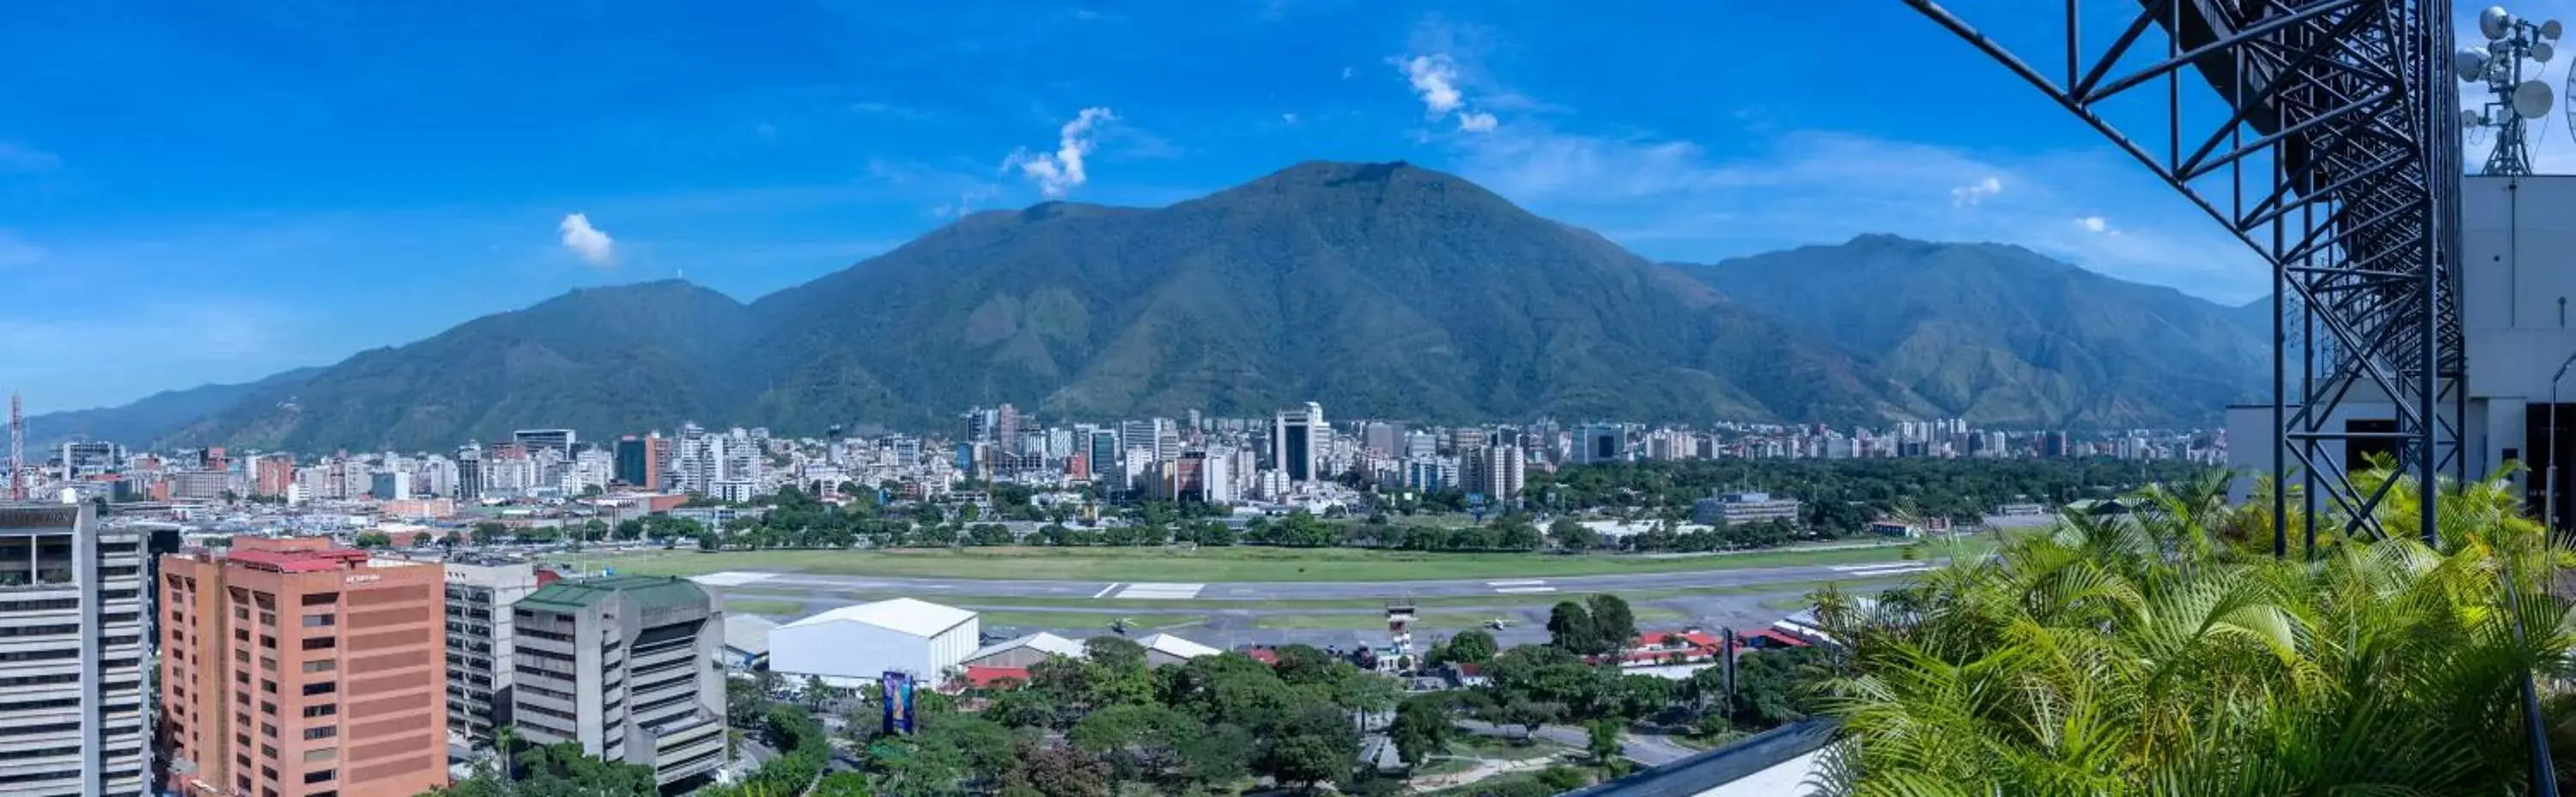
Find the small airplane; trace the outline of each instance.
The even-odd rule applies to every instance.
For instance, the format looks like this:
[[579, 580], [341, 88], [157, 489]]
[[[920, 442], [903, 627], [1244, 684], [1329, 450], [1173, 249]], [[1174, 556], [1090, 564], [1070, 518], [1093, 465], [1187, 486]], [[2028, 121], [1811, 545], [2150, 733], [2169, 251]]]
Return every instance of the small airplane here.
[[1128, 633], [1130, 626], [1130, 621], [1126, 618], [1116, 618], [1110, 625], [1111, 630], [1120, 635], [1124, 635]]
[[1505, 630], [1510, 624], [1510, 620], [1506, 618], [1497, 617], [1487, 621], [1487, 625], [1493, 630]]

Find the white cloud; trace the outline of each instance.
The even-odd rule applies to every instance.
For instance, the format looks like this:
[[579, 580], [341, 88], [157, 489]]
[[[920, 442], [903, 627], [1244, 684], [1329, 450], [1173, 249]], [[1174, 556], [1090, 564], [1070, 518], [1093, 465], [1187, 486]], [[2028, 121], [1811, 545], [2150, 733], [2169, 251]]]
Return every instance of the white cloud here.
[[1061, 127], [1058, 149], [1051, 153], [1032, 153], [1023, 149], [1014, 151], [1005, 164], [1005, 169], [1017, 169], [1038, 185], [1042, 193], [1049, 198], [1061, 198], [1071, 190], [1088, 182], [1084, 158], [1095, 148], [1091, 136], [1096, 126], [1116, 121], [1116, 117], [1110, 109], [1102, 107], [1085, 108], [1071, 121]]
[[1426, 118], [1438, 118], [1458, 110], [1463, 102], [1463, 95], [1456, 86], [1457, 73], [1454, 63], [1447, 54], [1417, 55], [1399, 63], [1426, 109]]
[[1298, 114], [1292, 112], [1290, 113], [1283, 113], [1281, 116], [1283, 123], [1291, 125], [1297, 124], [1299, 120]]
[[1998, 194], [2002, 189], [2002, 182], [1994, 176], [1987, 176], [1974, 183], [1951, 189], [1950, 193], [1953, 205], [1959, 207], [1973, 207], [1979, 205], [1987, 198]]
[[2106, 219], [2100, 216], [2086, 216], [2075, 219], [2076, 225], [2089, 232], [2098, 234], [2112, 232]]
[[1498, 124], [1496, 117], [1490, 113], [1476, 112], [1466, 112], [1459, 115], [1459, 124], [1461, 130], [1469, 132], [1489, 132], [1495, 129]]
[[1356, 73], [1355, 67], [1345, 66], [1341, 71], [1340, 79], [1348, 80], [1354, 77]]
[[49, 171], [60, 166], [60, 159], [54, 154], [0, 139], [0, 173]]
[[605, 267], [614, 266], [614, 239], [605, 232], [593, 227], [585, 214], [576, 212], [566, 215], [559, 224], [562, 246], [578, 255], [593, 266]]
[[44, 262], [49, 254], [44, 248], [28, 242], [5, 231], [0, 231], [0, 269], [24, 266], [31, 266]]

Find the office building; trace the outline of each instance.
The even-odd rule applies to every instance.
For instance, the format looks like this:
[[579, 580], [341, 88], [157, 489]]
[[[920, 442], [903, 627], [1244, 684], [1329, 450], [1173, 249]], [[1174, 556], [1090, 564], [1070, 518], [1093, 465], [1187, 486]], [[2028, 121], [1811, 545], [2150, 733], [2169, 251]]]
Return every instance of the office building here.
[[1520, 497], [1524, 486], [1526, 465], [1522, 451], [1518, 445], [1478, 445], [1461, 452], [1459, 469], [1462, 489], [1473, 495], [1480, 495], [1488, 502], [1497, 504], [1509, 502]]
[[1615, 424], [1592, 424], [1584, 426], [1577, 440], [1573, 461], [1578, 464], [1598, 464], [1627, 461], [1627, 433], [1625, 427]]
[[446, 685], [449, 729], [485, 745], [494, 741], [494, 728], [510, 723], [514, 638], [511, 608], [521, 599], [538, 589], [546, 579], [530, 562], [482, 562], [466, 560], [444, 563]]
[[187, 795], [381, 797], [410, 796], [448, 784], [440, 566], [372, 557], [367, 552], [332, 547], [326, 540], [244, 537], [223, 553], [171, 554], [160, 559], [163, 614], [161, 690], [163, 746], [172, 760], [166, 785], [171, 792]]
[[369, 473], [370, 481], [369, 495], [379, 501], [387, 501], [412, 498], [411, 473], [399, 471]]
[[658, 785], [668, 785], [707, 776], [725, 763], [725, 695], [721, 672], [712, 666], [723, 641], [723, 624], [707, 593], [689, 581], [673, 578], [626, 576], [552, 583], [519, 600], [512, 609], [514, 633], [512, 721], [522, 739], [541, 745], [573, 743], [586, 755], [652, 768]]
[[614, 449], [614, 480], [625, 485], [649, 489], [657, 488], [660, 478], [654, 440], [628, 435], [617, 440]]
[[513, 433], [513, 441], [531, 457], [536, 457], [540, 451], [551, 451], [568, 460], [572, 455], [578, 437], [573, 429], [538, 429], [534, 430], [518, 430]]
[[70, 504], [0, 504], [0, 654], [0, 749], [0, 794], [40, 796], [137, 795], [147, 793], [149, 767], [143, 680], [145, 602], [142, 593], [143, 538], [138, 532], [102, 526], [89, 503]]
[[1799, 523], [1801, 503], [1795, 499], [1781, 498], [1760, 492], [1737, 492], [1733, 493], [1720, 493], [1694, 502], [1693, 522], [1713, 526], [1763, 522], [1776, 520], [1795, 525]]
[[1281, 411], [1274, 418], [1270, 434], [1273, 467], [1283, 473], [1291, 483], [1308, 483], [1320, 479], [1322, 438], [1329, 435], [1319, 403], [1309, 402], [1300, 410]]
[[65, 477], [69, 479], [79, 479], [107, 473], [121, 466], [124, 458], [122, 448], [113, 442], [91, 441], [66, 443], [61, 446], [60, 455]]
[[292, 456], [285, 454], [268, 454], [257, 457], [253, 462], [253, 476], [252, 495], [263, 497], [284, 497], [294, 482], [295, 469]]

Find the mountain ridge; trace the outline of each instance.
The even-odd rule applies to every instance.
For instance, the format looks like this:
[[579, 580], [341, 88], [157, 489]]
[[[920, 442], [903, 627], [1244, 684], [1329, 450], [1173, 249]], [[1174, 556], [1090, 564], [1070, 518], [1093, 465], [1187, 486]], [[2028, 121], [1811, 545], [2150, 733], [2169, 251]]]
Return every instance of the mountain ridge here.
[[[1466, 179], [1408, 164], [1308, 162], [1161, 209], [1055, 202], [969, 214], [873, 258], [746, 302], [676, 279], [578, 290], [517, 310], [480, 317], [413, 343], [370, 350], [296, 378], [234, 393], [226, 406], [168, 430], [151, 442], [294, 449], [439, 448], [541, 425], [620, 433], [690, 420], [749, 419], [787, 431], [862, 421], [933, 429], [965, 406], [1013, 401], [1051, 416], [1109, 418], [1188, 411], [1250, 416], [1316, 399], [1340, 416], [1398, 417], [1431, 422], [1517, 420], [1541, 415], [1692, 422], [1721, 419], [1866, 423], [1957, 414], [2055, 424], [2065, 419], [2182, 417], [2144, 403], [2076, 406], [2061, 369], [2029, 370], [2022, 351], [1973, 380], [1946, 379], [1917, 362], [1944, 355], [1877, 326], [1846, 334], [1804, 295], [1723, 284], [1711, 275], [1816, 246], [1704, 265], [1653, 263], [1588, 230], [1536, 216]], [[1917, 245], [2012, 262], [2015, 273], [2102, 276], [2000, 244], [1936, 244], [1869, 236], [1840, 246], [1900, 250]], [[2114, 337], [2120, 356], [2160, 356]], [[2027, 390], [2010, 379], [2054, 380]]]

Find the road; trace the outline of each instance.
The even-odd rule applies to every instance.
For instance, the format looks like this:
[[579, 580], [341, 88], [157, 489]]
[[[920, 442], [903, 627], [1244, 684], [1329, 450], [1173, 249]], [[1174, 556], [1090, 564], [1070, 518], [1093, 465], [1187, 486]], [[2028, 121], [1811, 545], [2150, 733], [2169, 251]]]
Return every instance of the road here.
[[1398, 582], [1262, 582], [1206, 583], [1186, 582], [1187, 573], [1176, 572], [1169, 583], [885, 577], [734, 571], [700, 576], [696, 580], [712, 586], [762, 591], [805, 592], [902, 593], [933, 599], [941, 593], [991, 598], [1001, 597], [1253, 601], [1378, 599], [1397, 597], [1525, 596], [1559, 592], [1620, 592], [1759, 587], [1764, 585], [1895, 576], [1924, 571], [1931, 566], [1917, 561], [1869, 564], [1717, 569], [1713, 570], [1531, 578], [1431, 580]]
[[[1674, 743], [1660, 736], [1629, 732], [1623, 733], [1621, 755], [1646, 766], [1659, 766], [1701, 752]], [[1532, 736], [1579, 750], [1589, 747], [1588, 729], [1575, 726], [1557, 725], [1541, 725]], [[1458, 726], [1477, 735], [1512, 738], [1520, 737], [1517, 726], [1504, 727], [1474, 720], [1460, 720]]]

